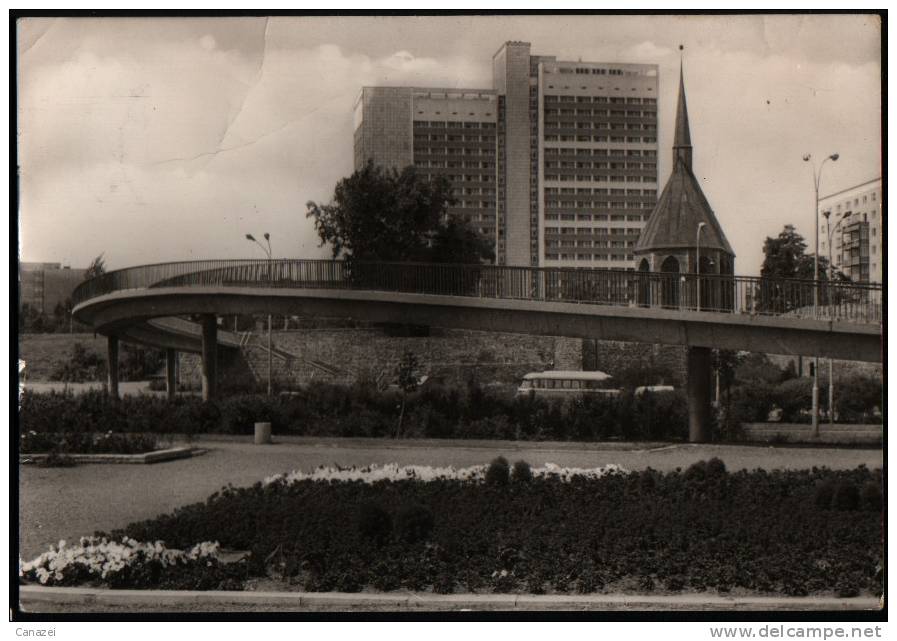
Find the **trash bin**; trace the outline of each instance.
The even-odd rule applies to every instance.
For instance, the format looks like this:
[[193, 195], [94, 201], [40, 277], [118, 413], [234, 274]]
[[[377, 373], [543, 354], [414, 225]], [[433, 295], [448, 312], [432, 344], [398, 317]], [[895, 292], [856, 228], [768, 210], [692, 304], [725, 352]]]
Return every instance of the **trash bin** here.
[[254, 444], [269, 444], [271, 441], [271, 422], [258, 422], [254, 424]]

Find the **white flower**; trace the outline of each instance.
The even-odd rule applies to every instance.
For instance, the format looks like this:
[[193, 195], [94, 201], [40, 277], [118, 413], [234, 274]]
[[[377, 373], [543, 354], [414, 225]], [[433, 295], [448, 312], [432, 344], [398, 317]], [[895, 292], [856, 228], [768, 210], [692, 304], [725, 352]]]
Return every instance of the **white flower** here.
[[[399, 466], [393, 463], [380, 466], [376, 464], [359, 468], [355, 467], [343, 468], [336, 466], [327, 467], [321, 466], [308, 473], [298, 470], [283, 474], [267, 477], [264, 481], [265, 485], [281, 482], [288, 484], [305, 480], [329, 482], [334, 481], [362, 481], [368, 483], [384, 480], [394, 481], [409, 480], [429, 481], [440, 480], [456, 480], [468, 482], [484, 481], [487, 465], [480, 465], [463, 468], [420, 466]], [[545, 478], [556, 476], [567, 483], [575, 476], [597, 479], [610, 474], [629, 473], [623, 468], [614, 464], [593, 468], [564, 468], [552, 463], [546, 463], [544, 467], [531, 469], [535, 478]]]

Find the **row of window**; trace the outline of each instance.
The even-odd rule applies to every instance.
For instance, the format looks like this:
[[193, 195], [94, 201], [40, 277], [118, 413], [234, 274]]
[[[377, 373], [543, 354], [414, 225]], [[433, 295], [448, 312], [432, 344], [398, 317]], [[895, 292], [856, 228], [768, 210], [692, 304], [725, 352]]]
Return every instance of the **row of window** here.
[[[860, 207], [860, 198], [858, 197], [853, 199], [853, 205], [851, 205], [851, 201], [847, 200], [843, 205], [845, 209], [849, 210], [851, 206], [856, 207]], [[877, 195], [874, 191], [871, 195], [871, 201], [876, 201]], [[862, 203], [867, 203], [868, 195], [862, 195]], [[837, 211], [842, 211], [842, 205], [838, 203], [837, 207]]]
[[606, 227], [545, 227], [545, 234], [548, 235], [611, 235], [633, 235], [637, 236], [641, 231], [641, 227], [633, 227], [629, 228], [617, 227], [610, 228]]
[[544, 141], [549, 142], [600, 142], [623, 143], [656, 143], [656, 137], [650, 136], [646, 137], [628, 136], [575, 135], [565, 134], [563, 135], [549, 134], [544, 135]]
[[569, 248], [616, 248], [635, 247], [636, 240], [625, 241], [607, 241], [603, 240], [587, 241], [581, 240], [577, 241], [571, 240], [565, 240], [561, 241], [553, 240], [546, 240], [545, 245], [547, 249], [551, 249], [560, 247]]
[[559, 147], [555, 147], [545, 147], [544, 152], [545, 156], [565, 155], [588, 156], [610, 156], [645, 157], [654, 158], [658, 155], [655, 149], [621, 149], [601, 148]]
[[552, 101], [563, 103], [574, 103], [583, 104], [587, 103], [610, 104], [646, 104], [657, 105], [657, 98], [640, 97], [631, 97], [627, 98], [619, 97], [595, 96], [549, 95], [545, 94], [544, 99], [546, 105]]
[[490, 188], [476, 187], [466, 187], [464, 188], [456, 188], [452, 190], [453, 195], [457, 196], [464, 195], [482, 195], [495, 196], [495, 190]]
[[657, 190], [653, 189], [591, 188], [587, 187], [583, 188], [567, 188], [545, 187], [544, 191], [546, 195], [554, 195], [558, 194], [567, 195], [589, 195], [593, 194], [598, 195], [606, 195], [649, 196], [656, 196]]
[[603, 131], [643, 131], [651, 133], [656, 136], [657, 129], [656, 125], [652, 124], [622, 123], [607, 123], [606, 121], [584, 122], [556, 121], [546, 121], [544, 125], [547, 133], [553, 133], [560, 130], [576, 131], [578, 133], [592, 130]]
[[[615, 75], [619, 76], [626, 75], [639, 75], [637, 72], [615, 68], [603, 68], [581, 67], [572, 68], [570, 67], [557, 67], [556, 72], [563, 74], [567, 74], [574, 73], [578, 74], [609, 75]], [[556, 70], [550, 67], [544, 67], [544, 73], [554, 73]]]
[[543, 165], [547, 168], [593, 169], [625, 169], [656, 170], [656, 163], [626, 162], [615, 162], [597, 161], [593, 162], [583, 161], [558, 161], [546, 160]]
[[413, 124], [415, 128], [419, 128], [426, 127], [442, 129], [495, 129], [497, 123], [491, 122], [469, 122], [447, 121], [436, 121], [414, 120]]
[[[415, 166], [421, 168], [454, 168], [477, 169], [495, 169], [495, 161], [481, 161], [437, 160], [419, 161], [415, 160]], [[479, 174], [485, 176], [490, 174]]]
[[466, 142], [476, 142], [495, 143], [495, 136], [486, 134], [468, 134], [464, 135], [458, 134], [420, 134], [416, 133], [414, 136], [415, 143], [431, 141]]
[[614, 222], [639, 222], [647, 219], [649, 215], [633, 214], [624, 215], [620, 214], [585, 214], [581, 213], [571, 214], [546, 214], [544, 217], [546, 221], [585, 221], [585, 222], [610, 220]]
[[457, 208], [484, 209], [495, 210], [495, 201], [489, 200], [470, 200], [462, 199], [457, 201], [454, 207]]
[[[614, 254], [592, 253], [577, 253], [573, 254], [567, 253], [545, 253], [545, 260], [566, 260], [589, 261], [634, 261], [634, 254]], [[631, 267], [628, 271], [635, 271]]]
[[656, 122], [656, 111], [652, 110], [612, 109], [608, 109], [600, 108], [596, 109], [588, 108], [563, 108], [544, 108], [544, 117], [584, 116], [604, 118], [629, 118], [650, 119]]
[[453, 155], [476, 156], [494, 156], [494, 148], [473, 148], [467, 147], [460, 148], [449, 147], [451, 148], [441, 147], [419, 147], [415, 146], [414, 151], [415, 155]]
[[[577, 201], [576, 209], [633, 209], [638, 210], [651, 209], [655, 206], [653, 202], [632, 201]], [[565, 209], [572, 208], [570, 203], [553, 200], [545, 200], [545, 207], [548, 209]], [[572, 220], [572, 218], [564, 218], [564, 216], [573, 216], [573, 213], [567, 214], [561, 213], [561, 220]]]
[[545, 174], [544, 180], [548, 181], [569, 182], [599, 182], [656, 183], [655, 176], [617, 176], [595, 175], [579, 175], [575, 176], [569, 175], [565, 175]]

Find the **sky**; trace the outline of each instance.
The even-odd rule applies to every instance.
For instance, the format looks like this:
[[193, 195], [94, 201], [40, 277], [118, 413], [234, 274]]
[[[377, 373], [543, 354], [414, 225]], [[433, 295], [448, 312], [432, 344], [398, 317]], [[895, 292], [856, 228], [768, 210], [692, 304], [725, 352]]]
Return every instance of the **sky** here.
[[685, 78], [696, 174], [737, 256], [736, 273], [759, 274], [764, 239], [792, 223], [813, 245], [814, 171], [802, 158], [808, 152], [817, 161], [836, 151], [841, 158], [824, 166], [820, 196], [881, 176], [881, 25], [877, 16], [850, 15], [646, 16], [526, 16], [21, 19], [17, 25], [19, 208], [20, 259], [84, 266], [101, 253], [110, 269], [164, 261], [262, 256], [244, 235], [269, 232], [276, 257], [327, 257], [306, 213], [306, 201], [330, 201], [336, 182], [353, 171], [353, 106], [362, 86], [379, 84], [491, 89], [491, 57], [505, 40], [531, 41], [533, 54], [568, 60], [659, 64], [659, 170], [662, 185], [669, 174], [681, 43], [684, 47]]

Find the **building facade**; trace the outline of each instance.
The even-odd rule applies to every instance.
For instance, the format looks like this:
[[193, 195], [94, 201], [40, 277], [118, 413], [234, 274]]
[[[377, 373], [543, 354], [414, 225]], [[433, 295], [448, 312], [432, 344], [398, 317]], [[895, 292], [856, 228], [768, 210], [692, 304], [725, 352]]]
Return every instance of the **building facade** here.
[[518, 266], [632, 268], [634, 245], [657, 199], [657, 109], [658, 75], [656, 65], [557, 61], [553, 56], [532, 56], [528, 42], [507, 42], [493, 56], [493, 88], [489, 90], [444, 90], [409, 88], [365, 87], [356, 105], [355, 168], [370, 160], [387, 167], [415, 166], [430, 175], [442, 173], [451, 179], [459, 204], [454, 210], [495, 243], [497, 263]]
[[382, 167], [400, 169], [412, 165], [428, 177], [444, 176], [450, 180], [457, 203], [449, 209], [449, 214], [460, 216], [482, 235], [495, 242], [495, 210], [497, 96], [492, 91], [482, 90], [429, 89], [405, 87], [365, 87], [357, 100], [355, 110], [355, 168], [360, 170], [369, 160]]
[[19, 267], [19, 289], [20, 295], [19, 306], [20, 310], [25, 305], [41, 314], [52, 315], [58, 304], [65, 306], [75, 288], [84, 280], [85, 269], [72, 269], [57, 263], [20, 262]]
[[820, 236], [820, 256], [831, 256], [832, 264], [854, 282], [882, 283], [884, 251], [882, 229], [883, 220], [882, 181], [880, 177], [821, 198], [819, 204]]

